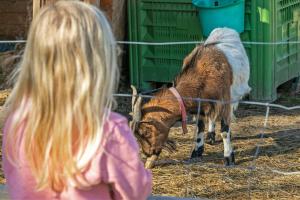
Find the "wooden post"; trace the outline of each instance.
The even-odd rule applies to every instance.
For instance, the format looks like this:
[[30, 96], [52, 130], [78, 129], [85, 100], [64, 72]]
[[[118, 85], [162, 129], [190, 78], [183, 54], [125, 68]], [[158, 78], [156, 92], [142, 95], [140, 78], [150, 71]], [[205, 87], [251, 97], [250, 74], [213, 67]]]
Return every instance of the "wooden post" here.
[[40, 4], [42, 3], [41, 0], [33, 0], [33, 16], [32, 17], [34, 18], [36, 16], [40, 9], [42, 5]]

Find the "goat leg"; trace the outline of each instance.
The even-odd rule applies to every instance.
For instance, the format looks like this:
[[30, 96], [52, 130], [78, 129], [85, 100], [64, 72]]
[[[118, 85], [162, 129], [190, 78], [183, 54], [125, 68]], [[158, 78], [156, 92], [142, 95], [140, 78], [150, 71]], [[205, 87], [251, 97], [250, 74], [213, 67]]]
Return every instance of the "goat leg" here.
[[225, 166], [235, 165], [235, 158], [233, 148], [231, 144], [230, 128], [229, 127], [224, 121], [222, 118], [221, 125], [221, 135], [223, 139], [224, 149], [224, 162]]
[[197, 125], [198, 130], [197, 131], [197, 136], [195, 144], [195, 147], [191, 155], [191, 158], [197, 158], [202, 157], [202, 155], [204, 151], [204, 133], [205, 125], [203, 119], [199, 119]]
[[209, 122], [209, 124], [208, 131], [206, 139], [206, 143], [211, 145], [215, 144], [215, 119], [211, 119], [210, 117]]

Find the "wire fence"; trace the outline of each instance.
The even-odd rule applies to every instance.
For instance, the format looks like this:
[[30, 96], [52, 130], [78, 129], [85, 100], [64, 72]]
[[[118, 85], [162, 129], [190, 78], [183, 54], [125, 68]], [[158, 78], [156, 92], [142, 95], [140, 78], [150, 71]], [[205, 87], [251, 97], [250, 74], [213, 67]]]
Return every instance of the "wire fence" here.
[[[255, 164], [255, 160], [259, 157], [260, 147], [263, 142], [264, 135], [267, 128], [270, 115], [270, 109], [272, 108], [276, 108], [288, 111], [296, 110], [300, 110], [300, 106], [292, 106], [290, 107], [282, 105], [270, 103], [266, 103], [253, 101], [248, 101], [238, 100], [226, 101], [210, 99], [195, 98], [187, 97], [182, 97], [183, 100], [195, 101], [198, 105], [197, 107], [196, 124], [198, 120], [199, 120], [201, 108], [201, 103], [208, 102], [212, 103], [225, 104], [232, 104], [237, 103], [241, 104], [250, 105], [262, 106], [266, 108], [264, 120], [263, 127], [260, 134], [260, 142], [256, 144], [256, 148], [255, 152], [253, 156], [253, 161], [249, 167], [233, 166], [229, 167], [232, 168], [238, 168], [243, 169], [252, 170], [256, 169]], [[129, 98], [136, 97], [140, 97], [148, 99], [152, 99], [156, 98], [177, 101], [176, 97], [158, 97], [154, 95], [146, 95], [138, 94], [140, 95], [125, 94], [117, 93], [119, 94], [114, 94], [114, 97], [124, 97]], [[291, 175], [300, 174], [300, 171], [292, 172], [282, 172], [276, 169], [273, 169], [269, 168], [264, 170], [271, 172], [277, 173], [285, 175]], [[214, 167], [222, 168], [224, 169], [228, 169], [228, 167], [221, 165], [214, 165]], [[189, 160], [178, 161], [181, 163], [185, 163], [187, 164], [193, 162], [193, 161]], [[153, 91], [157, 92], [157, 88], [156, 90], [152, 90], [148, 93], [154, 92]], [[300, 168], [300, 164], [299, 162], [299, 166]], [[194, 125], [197, 126], [197, 124]], [[196, 132], [195, 135], [197, 134]]]
[[[248, 181], [248, 196], [251, 200], [251, 189], [253, 185], [253, 181], [251, 181], [254, 172], [258, 170], [262, 172], [271, 173], [284, 176], [296, 176], [300, 175], [300, 171], [284, 171], [270, 167], [260, 167], [256, 166], [256, 162], [261, 152], [261, 147], [264, 143], [264, 139], [265, 133], [268, 127], [268, 123], [270, 118], [270, 109], [281, 109], [287, 111], [292, 111], [300, 109], [300, 105], [296, 106], [289, 107], [282, 105], [272, 103], [268, 103], [251, 101], [244, 101], [238, 100], [228, 101], [224, 101], [209, 99], [194, 98], [186, 97], [181, 97], [184, 99], [182, 100], [195, 101], [199, 107], [197, 107], [196, 124], [200, 116], [201, 106], [202, 103], [206, 102], [224, 104], [230, 104], [237, 103], [241, 104], [257, 106], [261, 106], [265, 108], [264, 122], [262, 128], [260, 132], [259, 141], [255, 145], [255, 149], [254, 153], [252, 157], [253, 159], [248, 166], [241, 166], [237, 165], [226, 167], [224, 165], [201, 162], [189, 158], [182, 160], [159, 160], [160, 164], [183, 164], [190, 179], [189, 183], [192, 183], [192, 170], [189, 165], [197, 163], [198, 166], [203, 166], [215, 169], [224, 169], [228, 170], [233, 169], [238, 169], [245, 170], [249, 172]], [[118, 44], [139, 45], [152, 45], [159, 46], [172, 45], [195, 44], [200, 44], [204, 41], [193, 41], [171, 42], [146, 42], [124, 41], [117, 41]], [[243, 44], [260, 45], [275, 45], [296, 44], [300, 44], [300, 41], [291, 41], [269, 42], [256, 42], [244, 41]], [[153, 93], [159, 90], [158, 88], [154, 90], [148, 91], [142, 93], [138, 95], [146, 99], [159, 98], [163, 97], [156, 97]], [[0, 44], [8, 43], [13, 44], [22, 43], [26, 43], [26, 40], [18, 40], [14, 41], [9, 40], [5, 41], [0, 41]], [[115, 97], [120, 98], [130, 98], [133, 96], [130, 94], [123, 94], [119, 93], [114, 95]], [[191, 195], [190, 191], [194, 187], [191, 185], [187, 185], [186, 192], [186, 196], [196, 197]], [[293, 164], [290, 168], [300, 167]], [[198, 130], [195, 130], [194, 137], [195, 138]], [[173, 99], [177, 101], [175, 97]], [[193, 146], [191, 143], [191, 149]]]
[[[197, 160], [188, 158], [183, 160], [174, 160], [170, 159], [164, 160], [160, 160], [156, 163], [159, 165], [164, 165], [169, 164], [178, 165], [176, 164], [184, 165], [187, 174], [189, 178], [189, 183], [192, 183], [193, 178], [191, 174], [193, 174], [193, 170], [189, 166], [192, 164], [197, 164], [197, 166], [201, 166], [215, 169], [232, 170], [238, 169], [246, 171], [249, 173], [248, 180], [248, 191], [249, 195], [248, 198], [251, 199], [251, 189], [254, 184], [252, 180], [254, 176], [254, 172], [258, 171], [266, 173], [270, 173], [275, 175], [288, 176], [296, 176], [300, 175], [300, 171], [284, 171], [271, 167], [260, 167], [256, 166], [256, 162], [259, 157], [261, 152], [261, 148], [264, 143], [265, 134], [268, 127], [268, 123], [270, 118], [270, 113], [271, 109], [277, 109], [281, 110], [288, 111], [300, 110], [300, 106], [294, 106], [290, 107], [282, 105], [271, 103], [267, 103], [251, 101], [241, 101], [237, 100], [229, 101], [224, 101], [209, 99], [194, 98], [186, 97], [181, 97], [185, 100], [194, 101], [197, 103], [197, 113], [195, 122], [194, 126], [197, 127], [197, 123], [200, 116], [201, 104], [206, 102], [222, 104], [229, 104], [238, 103], [240, 104], [265, 107], [263, 125], [260, 132], [259, 137], [259, 141], [255, 145], [255, 150], [252, 157], [252, 160], [248, 166], [233, 165], [228, 167], [221, 164], [217, 164], [207, 163]], [[139, 94], [140, 97], [147, 99], [160, 98], [177, 101], [176, 97], [162, 97], [160, 96]], [[193, 189], [193, 185], [187, 184], [187, 188], [186, 195], [188, 197], [197, 197], [190, 194]], [[134, 95], [128, 94], [116, 94], [113, 96], [120, 98], [130, 98]], [[290, 169], [296, 168], [300, 168], [300, 162], [299, 165], [291, 164]], [[194, 142], [197, 134], [197, 128], [196, 127], [194, 137]], [[191, 152], [194, 147], [191, 143]], [[154, 92], [158, 92], [155, 89]], [[151, 93], [152, 91], [148, 92]]]
[[[188, 41], [170, 42], [151, 42], [133, 41], [116, 41], [117, 44], [136, 45], [158, 46], [166, 46], [179, 45], [198, 44], [202, 44], [205, 42], [203, 41]], [[249, 41], [242, 41], [243, 44], [248, 45], [279, 45], [296, 44], [300, 44], [300, 41], [291, 41], [286, 40], [286, 41], [271, 42], [267, 42]], [[26, 40], [2, 40], [1, 42], [0, 40], [0, 44], [11, 43], [11, 44], [22, 43], [26, 43]]]

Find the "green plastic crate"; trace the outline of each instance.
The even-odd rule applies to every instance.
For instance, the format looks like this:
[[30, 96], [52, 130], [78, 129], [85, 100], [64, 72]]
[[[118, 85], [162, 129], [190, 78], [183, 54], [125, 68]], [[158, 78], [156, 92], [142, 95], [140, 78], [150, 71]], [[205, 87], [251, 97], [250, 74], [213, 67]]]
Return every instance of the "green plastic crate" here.
[[[132, 41], [155, 42], [200, 41], [204, 39], [200, 27], [197, 9], [192, 4], [192, 0], [128, 0], [129, 26], [129, 39]], [[277, 97], [276, 89], [279, 85], [295, 77], [300, 76], [300, 44], [270, 45], [260, 45], [246, 44], [245, 47], [249, 57], [250, 63], [250, 86], [252, 87], [251, 100], [274, 101]], [[242, 41], [272, 42], [289, 41], [299, 41], [300, 37], [300, 0], [246, 0], [245, 11], [245, 32], [241, 34]], [[184, 58], [196, 45], [149, 46], [151, 45], [130, 45], [130, 71], [131, 83], [136, 86], [141, 90], [146, 90], [154, 87], [158, 84], [171, 82], [180, 70]]]

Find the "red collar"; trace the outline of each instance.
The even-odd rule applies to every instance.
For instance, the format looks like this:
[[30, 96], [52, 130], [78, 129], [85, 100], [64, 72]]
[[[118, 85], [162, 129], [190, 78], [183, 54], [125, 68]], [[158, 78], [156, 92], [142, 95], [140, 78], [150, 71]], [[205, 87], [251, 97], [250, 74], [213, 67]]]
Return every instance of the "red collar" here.
[[169, 89], [176, 98], [179, 104], [182, 117], [182, 125], [183, 133], [186, 134], [188, 132], [187, 127], [187, 116], [186, 109], [184, 105], [183, 99], [182, 98], [176, 89], [177, 88], [172, 87], [170, 88]]

